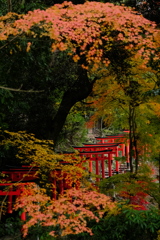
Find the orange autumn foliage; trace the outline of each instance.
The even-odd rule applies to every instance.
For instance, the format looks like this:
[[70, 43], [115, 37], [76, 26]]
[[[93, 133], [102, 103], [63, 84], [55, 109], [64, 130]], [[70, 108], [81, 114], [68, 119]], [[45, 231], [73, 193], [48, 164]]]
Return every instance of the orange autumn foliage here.
[[[116, 6], [110, 3], [90, 2], [75, 5], [70, 2], [63, 2], [65, 3], [55, 5], [45, 10], [40, 10], [38, 9], [25, 15], [20, 15], [9, 13], [8, 15], [0, 17], [0, 40], [3, 41], [14, 38], [18, 40], [19, 38], [24, 37], [29, 38], [28, 43], [25, 50], [28, 51], [32, 48], [31, 38], [40, 38], [47, 37], [52, 40], [52, 45], [51, 47], [53, 52], [58, 49], [61, 51], [67, 50], [70, 55], [73, 55], [73, 59], [76, 61], [83, 59], [82, 66], [87, 69], [96, 69], [101, 64], [108, 66], [110, 62], [108, 58], [108, 52], [112, 51], [112, 47], [115, 46], [120, 49], [122, 48], [134, 55], [135, 59], [143, 58], [145, 64], [148, 61], [150, 53], [154, 54], [155, 51], [159, 45], [157, 42], [159, 31], [154, 23], [146, 19], [129, 8], [122, 6]], [[155, 60], [157, 57], [155, 54]]]
[[[31, 184], [27, 185], [24, 185], [22, 193], [16, 202], [15, 206], [15, 210], [22, 209], [26, 212], [28, 216], [28, 220], [24, 223], [23, 228], [23, 235], [26, 236], [30, 227], [38, 224], [42, 226], [53, 226], [53, 228], [59, 226], [59, 230], [61, 231], [61, 237], [70, 234], [76, 234], [84, 232], [89, 232], [92, 236], [92, 231], [87, 225], [87, 219], [89, 220], [93, 219], [98, 222], [105, 212], [109, 212], [116, 206], [112, 201], [111, 203], [110, 197], [100, 193], [83, 188], [79, 189], [78, 190], [74, 188], [70, 189], [63, 195], [57, 200], [52, 200], [46, 195], [44, 190], [39, 188], [36, 184]], [[58, 232], [53, 230], [49, 234], [53, 236], [57, 236]]]

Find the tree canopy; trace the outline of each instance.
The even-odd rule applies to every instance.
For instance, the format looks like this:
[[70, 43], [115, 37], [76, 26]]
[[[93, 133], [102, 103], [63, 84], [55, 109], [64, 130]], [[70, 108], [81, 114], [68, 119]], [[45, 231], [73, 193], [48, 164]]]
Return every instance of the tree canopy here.
[[59, 55], [64, 52], [76, 62], [76, 74], [77, 76], [67, 89], [62, 91], [62, 99], [57, 112], [51, 120], [50, 129], [50, 135], [53, 140], [56, 141], [71, 108], [75, 103], [84, 99], [91, 93], [94, 82], [101, 77], [99, 70], [108, 68], [110, 63], [116, 62], [117, 66], [127, 64], [128, 59], [133, 62], [135, 60], [138, 62], [139, 68], [145, 68], [149, 61], [151, 54], [154, 61], [159, 58], [157, 50], [159, 46], [159, 31], [156, 27], [155, 23], [149, 21], [129, 8], [122, 6], [116, 6], [110, 3], [89, 2], [75, 5], [70, 2], [65, 2], [62, 4], [57, 4], [45, 10], [35, 10], [25, 15], [20, 15], [13, 13], [9, 13], [5, 16], [2, 16], [0, 20], [0, 29], [1, 51], [10, 46], [9, 58], [16, 52], [21, 52], [23, 47], [27, 53], [35, 51], [35, 42], [39, 42], [39, 51], [42, 51], [44, 44], [50, 48], [52, 52], [48, 64], [52, 61], [53, 66], [55, 66], [53, 59], [58, 59]]
[[[109, 61], [107, 53], [109, 53], [114, 45], [127, 50], [132, 50], [136, 57], [143, 56], [143, 58], [147, 58], [151, 49], [155, 49], [155, 37], [159, 31], [155, 29], [156, 25], [153, 23], [147, 20], [130, 9], [122, 6], [116, 6], [110, 3], [88, 2], [82, 5], [74, 5], [71, 3], [65, 2], [62, 4], [57, 4], [52, 7], [45, 10], [35, 10], [25, 15], [9, 14], [1, 18], [1, 29], [0, 40], [6, 40], [10, 37], [14, 36], [18, 39], [25, 35], [27, 37], [48, 37], [53, 40], [52, 47], [52, 51], [60, 50], [63, 51], [68, 49], [70, 54], [74, 55], [74, 60], [77, 61], [82, 58], [83, 65], [87, 68], [103, 61], [104, 64], [108, 65]], [[31, 48], [32, 43], [28, 39], [27, 44], [27, 51]]]

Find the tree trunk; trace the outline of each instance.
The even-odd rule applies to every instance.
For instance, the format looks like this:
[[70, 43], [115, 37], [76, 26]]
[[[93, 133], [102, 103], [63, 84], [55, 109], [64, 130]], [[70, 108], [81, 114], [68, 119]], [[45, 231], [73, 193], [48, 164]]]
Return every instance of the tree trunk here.
[[132, 173], [134, 172], [133, 165], [133, 156], [135, 160], [135, 172], [137, 175], [138, 169], [139, 159], [139, 155], [137, 145], [137, 138], [136, 131], [137, 127], [136, 124], [135, 107], [130, 104], [129, 107], [129, 126], [130, 130], [129, 135], [130, 148], [129, 157], [130, 165], [130, 169]]
[[139, 155], [137, 143], [137, 132], [136, 119], [135, 112], [135, 108], [134, 108], [133, 123], [133, 141], [134, 145], [133, 143], [134, 147], [135, 162], [135, 172], [137, 175], [138, 171], [139, 159]]
[[59, 108], [52, 122], [52, 124], [49, 137], [54, 141], [54, 145], [56, 146], [58, 139], [60, 133], [63, 127], [70, 110], [74, 105], [75, 103], [84, 99], [91, 93], [95, 80], [91, 82], [88, 78], [87, 71], [80, 66], [79, 65], [78, 74], [78, 78], [74, 85], [69, 88], [64, 94]]
[[8, 12], [12, 12], [12, 0], [9, 0], [7, 1], [8, 5]]
[[131, 173], [133, 173], [133, 159], [132, 161], [133, 155], [133, 142], [132, 138], [133, 140], [132, 133], [132, 110], [133, 110], [130, 104], [129, 105], [129, 155], [130, 169]]

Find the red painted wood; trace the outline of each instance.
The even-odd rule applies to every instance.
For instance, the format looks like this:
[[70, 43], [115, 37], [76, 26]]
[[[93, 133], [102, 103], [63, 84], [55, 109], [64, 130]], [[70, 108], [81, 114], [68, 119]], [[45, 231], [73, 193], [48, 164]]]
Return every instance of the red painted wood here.
[[102, 174], [102, 178], [105, 178], [105, 161], [103, 159], [101, 163]]
[[24, 212], [22, 212], [20, 218], [22, 221], [26, 221], [26, 213]]
[[93, 170], [92, 164], [92, 160], [89, 159], [89, 172], [91, 173]]
[[110, 178], [112, 175], [112, 155], [109, 155], [108, 164], [108, 172]]
[[8, 181], [17, 182], [21, 180], [24, 181], [31, 181], [37, 179], [37, 176], [35, 176], [36, 172], [36, 171], [33, 170], [33, 171], [28, 172], [28, 169], [27, 171], [25, 170], [18, 170], [12, 169], [14, 170], [2, 171], [2, 173], [7, 175], [5, 179], [7, 180], [5, 181]]
[[[99, 161], [97, 157], [96, 160], [96, 175], [97, 175], [101, 174], [99, 172]], [[99, 181], [99, 178], [96, 178], [96, 181]]]

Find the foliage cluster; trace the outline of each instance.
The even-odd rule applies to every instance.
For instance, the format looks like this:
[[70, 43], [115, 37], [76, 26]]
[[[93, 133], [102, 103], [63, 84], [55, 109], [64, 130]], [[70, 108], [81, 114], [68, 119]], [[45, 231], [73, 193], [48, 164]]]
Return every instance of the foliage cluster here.
[[[84, 188], [82, 189], [77, 189], [73, 188], [69, 190], [67, 190], [65, 194], [57, 200], [52, 200], [46, 195], [35, 185], [28, 185], [27, 187], [23, 185], [23, 192], [17, 200], [15, 207], [16, 210], [20, 208], [27, 212], [29, 219], [23, 226], [23, 232], [24, 236], [26, 236], [30, 227], [38, 224], [40, 226], [51, 226], [54, 228], [50, 233], [51, 236], [64, 236], [70, 234], [77, 234], [83, 232], [88, 232], [92, 235], [91, 229], [87, 227], [87, 219], [94, 219], [97, 223], [103, 215], [105, 210], [106, 212], [111, 210], [114, 206], [114, 203], [111, 202], [109, 197], [94, 191], [90, 191]], [[59, 228], [56, 232], [54, 229], [58, 226]]]
[[[138, 240], [143, 239], [147, 240], [152, 239], [156, 239], [157, 235], [157, 231], [159, 230], [160, 217], [158, 211], [157, 213], [157, 209], [152, 209], [145, 211], [140, 211], [124, 206], [119, 206], [119, 210], [118, 208], [119, 213], [117, 215], [113, 215], [105, 218], [106, 219], [102, 219], [101, 224], [97, 224], [93, 227], [95, 230], [95, 238], [92, 239], [96, 239], [101, 236], [105, 236], [101, 239], [108, 240], [112, 240], [110, 239], [117, 240], [131, 240], [136, 239]], [[99, 231], [96, 230], [99, 228]]]

